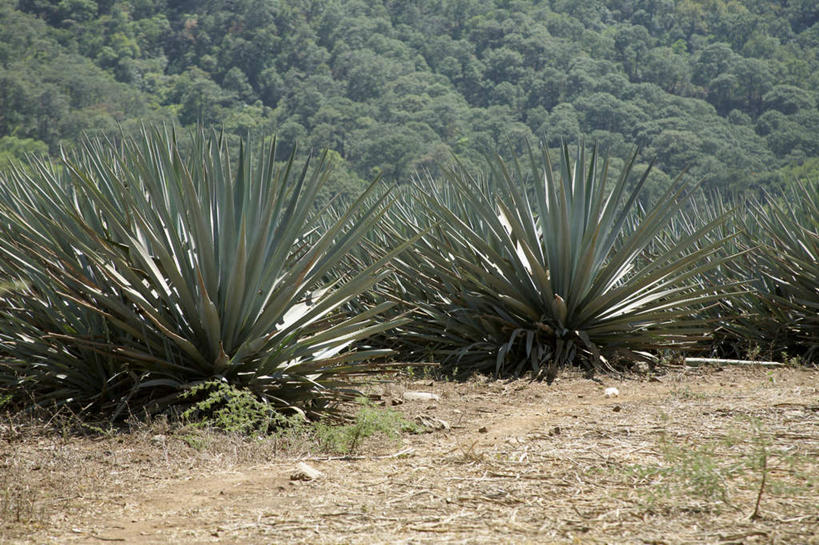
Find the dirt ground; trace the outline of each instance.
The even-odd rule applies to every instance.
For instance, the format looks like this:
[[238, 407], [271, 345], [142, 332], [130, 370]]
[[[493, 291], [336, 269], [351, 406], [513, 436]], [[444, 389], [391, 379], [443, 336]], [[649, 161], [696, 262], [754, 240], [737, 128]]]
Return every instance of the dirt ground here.
[[[553, 384], [475, 380], [462, 383], [403, 380], [371, 386], [375, 400], [428, 427], [428, 433], [370, 439], [350, 458], [315, 453], [308, 445], [284, 439], [249, 440], [215, 435], [186, 435], [158, 422], [127, 434], [60, 434], [53, 431], [37, 433], [0, 421], [0, 543], [200, 543], [423, 544], [427, 543], [648, 544], [819, 544], [819, 370], [734, 368], [677, 370], [657, 377], [603, 378], [603, 384], [572, 375], [562, 376]], [[296, 480], [302, 462], [322, 473], [312, 480]], [[405, 392], [435, 393], [439, 400], [405, 400]], [[619, 396], [605, 397], [606, 387], [617, 387]]]

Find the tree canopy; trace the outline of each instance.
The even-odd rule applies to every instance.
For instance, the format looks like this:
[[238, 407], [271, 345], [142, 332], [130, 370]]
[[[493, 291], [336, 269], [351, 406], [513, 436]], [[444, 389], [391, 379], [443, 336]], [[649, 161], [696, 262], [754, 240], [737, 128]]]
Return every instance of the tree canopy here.
[[639, 145], [641, 163], [657, 158], [658, 181], [685, 168], [727, 192], [776, 187], [793, 172], [816, 177], [819, 152], [819, 4], [813, 1], [735, 0], [410, 0], [288, 0], [181, 1], [153, 0], [0, 0], [0, 165], [28, 153], [56, 153], [61, 145], [70, 146], [82, 132], [113, 134], [131, 131], [143, 121], [215, 125], [234, 135], [277, 132], [285, 143], [300, 141], [301, 153], [320, 148], [333, 149], [341, 165], [338, 186], [353, 188], [377, 173], [400, 182], [457, 154], [467, 165], [480, 163], [483, 153], [520, 148], [527, 142], [555, 145], [585, 135], [620, 157]]

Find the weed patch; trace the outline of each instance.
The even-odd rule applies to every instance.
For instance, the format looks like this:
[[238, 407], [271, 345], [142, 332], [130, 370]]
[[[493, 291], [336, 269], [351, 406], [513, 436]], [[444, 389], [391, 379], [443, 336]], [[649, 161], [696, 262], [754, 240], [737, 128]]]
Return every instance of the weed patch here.
[[200, 398], [181, 414], [182, 421], [195, 428], [209, 428], [231, 433], [237, 433], [243, 435], [266, 435], [276, 429], [293, 423], [293, 418], [284, 415], [246, 389], [241, 389], [223, 382], [209, 381], [193, 387], [182, 396], [183, 401]]
[[419, 433], [423, 431], [422, 427], [406, 419], [398, 412], [394, 410], [375, 407], [365, 398], [360, 398], [356, 401], [362, 405], [356, 414], [352, 423], [344, 425], [331, 424], [320, 422], [313, 425], [316, 441], [322, 450], [342, 454], [352, 454], [361, 446], [361, 442], [368, 437], [379, 436], [396, 441], [401, 433]]
[[189, 427], [188, 431], [180, 436], [187, 445], [196, 450], [206, 449], [213, 438], [197, 433], [205, 429], [248, 436], [270, 436], [280, 444], [285, 445], [309, 442], [316, 450], [341, 454], [352, 454], [360, 447], [363, 440], [377, 435], [395, 441], [401, 433], [421, 433], [423, 427], [407, 420], [397, 411], [373, 406], [366, 398], [357, 398], [359, 408], [349, 423], [341, 424], [337, 421], [323, 420], [310, 424], [298, 413], [291, 416], [284, 415], [259, 399], [251, 392], [220, 382], [213, 381], [201, 384], [191, 389], [184, 395], [184, 399], [199, 399], [180, 415], [182, 420]]
[[[806, 459], [785, 449], [777, 449], [773, 437], [758, 419], [743, 419], [722, 438], [701, 442], [675, 443], [663, 433], [658, 444], [661, 461], [657, 463], [633, 465], [626, 468], [626, 473], [636, 488], [644, 506], [651, 511], [662, 507], [662, 503], [677, 504], [686, 499], [695, 499], [704, 503], [701, 509], [718, 512], [725, 506], [739, 511], [747, 508], [735, 500], [741, 495], [747, 498], [752, 491], [753, 501], [748, 518], [759, 518], [765, 495], [784, 495], [801, 493], [814, 486], [810, 479], [796, 479], [804, 485], [793, 487], [794, 478], [803, 474], [803, 467], [809, 465]], [[780, 480], [775, 476], [784, 474], [789, 478]]]

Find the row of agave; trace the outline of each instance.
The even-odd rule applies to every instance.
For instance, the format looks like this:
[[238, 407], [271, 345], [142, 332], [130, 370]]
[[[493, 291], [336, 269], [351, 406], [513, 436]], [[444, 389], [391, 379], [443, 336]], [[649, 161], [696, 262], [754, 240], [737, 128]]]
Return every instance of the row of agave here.
[[[321, 415], [355, 394], [350, 386], [360, 376], [384, 370], [384, 361], [436, 361], [457, 374], [531, 375], [551, 381], [562, 366], [579, 365], [592, 372], [640, 360], [652, 361], [660, 351], [706, 350], [715, 331], [725, 339], [754, 338], [812, 359], [819, 347], [816, 188], [799, 186], [785, 203], [749, 203], [746, 215], [703, 204], [697, 188], [680, 179], [649, 209], [638, 200], [648, 175], [630, 176], [636, 153], [615, 176], [609, 176], [609, 163], [581, 146], [573, 158], [565, 146], [555, 167], [546, 149], [509, 162], [494, 158], [479, 176], [455, 162], [443, 180], [423, 180], [392, 191], [375, 182], [351, 204], [318, 208], [314, 203], [332, 168], [325, 155], [298, 168], [293, 156], [277, 162], [275, 138], [269, 147], [243, 143], [234, 162], [222, 136], [199, 131], [183, 146], [171, 130], [151, 129], [117, 143], [89, 139], [57, 163], [34, 159], [0, 174], [0, 282], [7, 286], [0, 297], [0, 387], [20, 404], [63, 407], [120, 417], [136, 412], [165, 410], [196, 385], [217, 380], [248, 390], [277, 408]], [[764, 233], [761, 246], [749, 233]]]

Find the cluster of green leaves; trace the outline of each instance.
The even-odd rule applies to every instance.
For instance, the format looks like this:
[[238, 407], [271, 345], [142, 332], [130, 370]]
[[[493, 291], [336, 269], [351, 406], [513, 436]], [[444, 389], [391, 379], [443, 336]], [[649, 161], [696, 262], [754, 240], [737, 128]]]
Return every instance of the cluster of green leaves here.
[[377, 195], [376, 183], [322, 230], [314, 200], [329, 176], [328, 156], [298, 168], [292, 153], [287, 161], [278, 163], [275, 139], [268, 148], [243, 144], [233, 164], [225, 141], [219, 134], [194, 133], [185, 155], [172, 132], [148, 129], [138, 138], [125, 138], [118, 144], [91, 139], [58, 164], [37, 160], [9, 171], [0, 177], [0, 274], [4, 279], [25, 280], [27, 286], [0, 297], [0, 386], [41, 405], [60, 404], [114, 413], [162, 409], [195, 384], [219, 379], [248, 390], [275, 407], [310, 412], [327, 410], [335, 401], [353, 396], [345, 386], [353, 376], [374, 369], [359, 363], [390, 352], [376, 348], [351, 350], [354, 343], [397, 324], [375, 318], [391, 305], [384, 303], [352, 316], [339, 309], [388, 274], [382, 270], [389, 254], [340, 280], [327, 280], [327, 275], [379, 220], [388, 205], [389, 194]]
[[640, 164], [656, 157], [653, 197], [663, 193], [673, 174], [690, 165], [693, 176], [709, 175], [708, 184], [738, 193], [752, 187], [776, 187], [795, 167], [814, 177], [819, 173], [819, 114], [816, 90], [819, 86], [819, 10], [814, 2], [661, 0], [547, 1], [456, 0], [404, 2], [350, 0], [270, 2], [256, 0], [185, 2], [161, 0], [0, 0], [0, 163], [25, 151], [56, 153], [60, 143], [73, 143], [81, 131], [111, 133], [119, 123], [130, 131], [135, 119], [162, 119], [184, 125], [219, 124], [231, 135], [254, 130], [278, 133], [285, 142], [305, 141], [309, 148], [334, 150], [341, 164], [327, 193], [356, 194], [375, 171], [404, 182], [418, 169], [434, 171], [453, 151], [472, 166], [480, 165], [482, 153], [510, 144], [523, 152], [525, 141], [555, 144], [583, 133], [600, 142], [613, 156], [624, 157], [635, 144], [641, 147]]
[[193, 386], [180, 396], [180, 401], [191, 404], [181, 415], [182, 421], [198, 428], [207, 428], [244, 435], [265, 435], [275, 429], [291, 423], [291, 421], [269, 404], [261, 400], [249, 390], [239, 388], [222, 381], [209, 381]]

